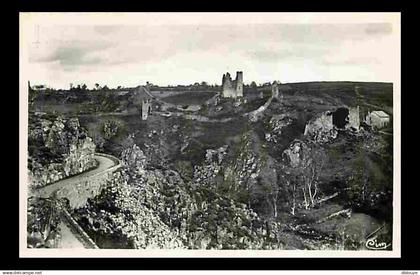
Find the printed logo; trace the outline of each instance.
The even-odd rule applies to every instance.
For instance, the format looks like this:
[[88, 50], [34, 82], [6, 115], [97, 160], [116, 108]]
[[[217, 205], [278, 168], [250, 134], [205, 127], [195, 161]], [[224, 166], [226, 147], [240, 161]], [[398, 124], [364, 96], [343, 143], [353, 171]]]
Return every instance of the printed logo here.
[[367, 239], [365, 245], [367, 249], [372, 250], [384, 250], [391, 246], [391, 243], [381, 242], [380, 243], [377, 239], [377, 234], [384, 226], [384, 225], [382, 226], [367, 236], [366, 239]]

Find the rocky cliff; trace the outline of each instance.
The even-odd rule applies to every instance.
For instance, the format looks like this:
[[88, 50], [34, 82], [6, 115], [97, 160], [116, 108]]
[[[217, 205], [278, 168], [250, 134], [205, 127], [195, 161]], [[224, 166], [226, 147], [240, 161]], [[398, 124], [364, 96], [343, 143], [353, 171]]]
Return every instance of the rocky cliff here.
[[317, 142], [322, 143], [328, 142], [336, 138], [338, 133], [336, 129], [333, 124], [333, 117], [332, 112], [325, 112], [316, 117], [309, 121], [305, 128], [304, 135]]
[[46, 185], [72, 175], [79, 174], [96, 166], [96, 162], [94, 158], [95, 149], [95, 145], [92, 140], [81, 127], [77, 118], [65, 119], [61, 117], [31, 115], [29, 119], [28, 144], [28, 165], [31, 183], [36, 186], [41, 186]]
[[280, 114], [276, 115], [273, 115], [269, 121], [268, 128], [269, 126], [269, 132], [265, 133], [265, 137], [266, 141], [277, 143], [279, 139], [280, 140], [283, 133], [284, 129], [285, 128], [293, 123], [296, 118], [297, 117], [293, 114]]

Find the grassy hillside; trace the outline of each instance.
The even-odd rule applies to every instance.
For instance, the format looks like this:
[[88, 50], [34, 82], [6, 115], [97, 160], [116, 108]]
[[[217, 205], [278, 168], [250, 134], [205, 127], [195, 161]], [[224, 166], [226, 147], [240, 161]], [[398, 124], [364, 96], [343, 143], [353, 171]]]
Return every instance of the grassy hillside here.
[[212, 97], [217, 93], [213, 92], [203, 91], [194, 92], [187, 92], [179, 93], [164, 97], [163, 101], [174, 104], [185, 105], [199, 105], [204, 104], [206, 100], [210, 99]]

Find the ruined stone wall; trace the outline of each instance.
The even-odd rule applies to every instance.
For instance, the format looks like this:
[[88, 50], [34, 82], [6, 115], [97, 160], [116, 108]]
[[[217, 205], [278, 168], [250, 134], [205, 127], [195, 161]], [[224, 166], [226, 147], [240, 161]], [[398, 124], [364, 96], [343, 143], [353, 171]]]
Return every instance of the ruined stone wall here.
[[337, 136], [337, 132], [334, 127], [333, 122], [333, 116], [331, 112], [325, 112], [316, 117], [310, 120], [305, 127], [304, 135], [318, 142], [327, 142], [332, 139], [333, 139]]
[[332, 129], [333, 129], [332, 113], [328, 112], [324, 112], [318, 117], [310, 121], [309, 122], [305, 127], [304, 135], [309, 135], [317, 131], [321, 130], [328, 131]]
[[237, 72], [236, 80], [232, 80], [232, 79], [229, 73], [224, 74], [222, 80], [222, 97], [228, 98], [232, 98], [243, 97], [243, 73], [241, 72]]
[[141, 107], [142, 115], [142, 120], [147, 120], [149, 114], [151, 109], [151, 104], [149, 100], [144, 100], [142, 103], [142, 109]]
[[[360, 117], [359, 106], [347, 108], [343, 107], [339, 108], [334, 112], [330, 111], [325, 112], [310, 120], [305, 127], [304, 135], [309, 137], [314, 140], [320, 142], [327, 142], [336, 137], [338, 132], [336, 128], [346, 129], [347, 130], [351, 129], [354, 130], [359, 131], [360, 127]], [[343, 127], [340, 126], [342, 123]], [[344, 112], [344, 115], [341, 114]], [[336, 113], [341, 112], [338, 114]]]
[[236, 86], [236, 97], [243, 97], [243, 72], [239, 71], [237, 74], [235, 82]]
[[234, 88], [234, 84], [229, 73], [227, 73], [223, 75], [222, 86], [222, 96], [226, 98], [235, 98], [236, 96], [236, 91]]
[[360, 126], [360, 109], [358, 105], [357, 107], [351, 108], [349, 108], [349, 120], [347, 125], [346, 126], [347, 129], [353, 128], [355, 130], [359, 130]]
[[274, 81], [272, 85], [272, 97], [274, 98], [278, 98], [279, 94], [279, 90], [278, 85], [276, 81]]
[[255, 122], [263, 115], [264, 111], [268, 108], [271, 103], [273, 98], [271, 96], [265, 103], [265, 104], [261, 106], [257, 109], [247, 114], [244, 115], [247, 115], [249, 117], [250, 121]]

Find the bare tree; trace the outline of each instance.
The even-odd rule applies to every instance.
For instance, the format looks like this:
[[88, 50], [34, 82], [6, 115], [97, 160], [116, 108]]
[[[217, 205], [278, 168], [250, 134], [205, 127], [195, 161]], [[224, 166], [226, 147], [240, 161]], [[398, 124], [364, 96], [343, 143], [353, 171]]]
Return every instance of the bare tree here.
[[301, 197], [301, 201], [304, 208], [307, 209], [314, 206], [317, 202], [317, 197], [319, 193], [319, 180], [320, 174], [326, 162], [326, 155], [322, 148], [315, 147], [311, 148], [308, 146], [302, 146], [302, 148], [299, 152], [299, 161], [292, 165], [287, 165], [282, 168], [283, 172], [282, 179], [286, 184], [288, 192], [290, 195], [290, 213], [294, 215], [299, 204], [297, 202], [298, 197]]
[[319, 187], [318, 189], [319, 177], [320, 173], [325, 165], [326, 157], [324, 152], [319, 148], [318, 148], [305, 151], [303, 156], [304, 160], [300, 168], [301, 169], [302, 189], [304, 198], [305, 208], [313, 207], [316, 203], [316, 197], [318, 193]]
[[291, 213], [294, 217], [295, 214], [296, 206], [296, 185], [297, 184], [293, 183], [292, 190], [292, 200]]

